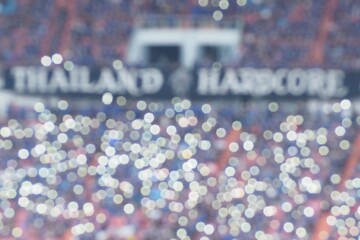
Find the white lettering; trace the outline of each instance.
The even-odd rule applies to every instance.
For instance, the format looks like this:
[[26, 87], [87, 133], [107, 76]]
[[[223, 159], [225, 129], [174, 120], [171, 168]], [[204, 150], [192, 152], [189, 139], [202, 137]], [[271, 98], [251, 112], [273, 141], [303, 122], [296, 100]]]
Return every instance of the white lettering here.
[[14, 77], [15, 85], [15, 90], [19, 92], [25, 92], [26, 90], [26, 68], [24, 67], [15, 67], [11, 69], [11, 73]]
[[318, 96], [325, 97], [329, 94], [328, 93], [326, 89], [326, 74], [324, 70], [317, 68], [313, 69], [308, 70], [308, 94], [311, 96]]
[[158, 92], [161, 88], [163, 86], [164, 80], [162, 73], [161, 74], [160, 70], [153, 68], [149, 68], [151, 69], [145, 69], [140, 71], [140, 76], [142, 80], [142, 89], [143, 93], [148, 94], [153, 94]]
[[224, 76], [221, 82], [219, 89], [219, 93], [223, 95], [227, 94], [229, 91], [233, 93], [233, 94], [237, 94], [241, 93], [241, 87], [235, 71], [234, 69], [227, 69], [224, 74]]
[[205, 95], [209, 94], [212, 95], [216, 95], [218, 90], [219, 84], [220, 73], [218, 70], [202, 68], [198, 70], [198, 82], [197, 93], [201, 95]]
[[255, 83], [253, 89], [253, 94], [256, 96], [265, 96], [271, 93], [272, 91], [271, 81], [273, 73], [270, 69], [260, 69], [256, 72]]
[[344, 86], [345, 73], [343, 71], [339, 70], [330, 70], [328, 71], [327, 82], [328, 80], [327, 91], [332, 94], [329, 96], [339, 97], [343, 97], [347, 94], [349, 90]]
[[306, 93], [307, 87], [307, 76], [306, 72], [300, 69], [294, 69], [290, 71], [287, 80], [287, 85], [289, 93], [295, 96], [299, 96]]
[[284, 83], [284, 79], [285, 79], [288, 72], [288, 70], [286, 69], [279, 69], [274, 72], [272, 79], [272, 86], [273, 90], [277, 95], [282, 96], [288, 94], [287, 90]]
[[63, 69], [59, 68], [55, 68], [53, 71], [52, 75], [46, 90], [48, 92], [55, 92], [58, 90], [65, 93], [68, 92], [68, 80]]
[[98, 82], [96, 86], [96, 90], [98, 93], [102, 93], [107, 91], [111, 92], [115, 92], [116, 90], [117, 85], [112, 71], [108, 68], [103, 68], [100, 73], [100, 76]]
[[141, 94], [141, 93], [138, 88], [137, 85], [138, 74], [136, 70], [132, 70], [130, 71], [126, 71], [126, 75], [125, 82], [126, 83], [125, 85], [126, 89], [130, 95], [135, 96], [140, 96]]
[[243, 95], [244, 94], [251, 94], [253, 91], [253, 86], [255, 82], [254, 69], [250, 68], [243, 68], [239, 70], [239, 72], [242, 82], [242, 87], [241, 87]]

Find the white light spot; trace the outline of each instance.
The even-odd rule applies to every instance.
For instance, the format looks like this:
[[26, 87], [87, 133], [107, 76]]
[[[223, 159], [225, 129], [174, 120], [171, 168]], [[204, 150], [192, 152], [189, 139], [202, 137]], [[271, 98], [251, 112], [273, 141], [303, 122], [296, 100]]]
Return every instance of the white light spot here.
[[51, 58], [48, 56], [43, 56], [41, 59], [41, 64], [46, 67], [51, 65]]
[[56, 53], [52, 55], [51, 59], [54, 64], [61, 64], [63, 60], [63, 57], [58, 53]]

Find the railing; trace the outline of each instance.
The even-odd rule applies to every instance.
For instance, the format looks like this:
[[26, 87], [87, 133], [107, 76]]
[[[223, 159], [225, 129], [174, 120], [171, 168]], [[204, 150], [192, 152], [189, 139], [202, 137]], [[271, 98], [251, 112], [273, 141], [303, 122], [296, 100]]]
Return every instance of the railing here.
[[241, 17], [237, 16], [228, 16], [224, 17], [221, 21], [217, 21], [212, 18], [208, 16], [197, 16], [179, 15], [147, 14], [149, 15], [142, 16], [135, 19], [134, 26], [138, 27], [147, 28], [242, 28], [242, 22]]

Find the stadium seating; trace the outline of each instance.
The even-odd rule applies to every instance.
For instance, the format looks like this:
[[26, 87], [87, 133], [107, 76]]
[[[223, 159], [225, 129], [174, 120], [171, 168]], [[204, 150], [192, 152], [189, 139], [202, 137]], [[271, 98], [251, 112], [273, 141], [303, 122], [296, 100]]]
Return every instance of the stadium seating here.
[[[360, 122], [358, 102], [346, 99], [277, 101], [270, 99], [189, 100], [177, 97], [167, 100], [140, 99], [117, 96], [111, 101], [79, 97], [60, 100], [55, 96], [56, 101], [48, 95], [32, 106], [18, 102], [2, 103], [0, 111], [0, 239], [50, 239], [54, 240], [91, 239], [146, 239], [150, 240], [189, 239], [193, 240], [270, 239], [357, 239], [360, 234], [360, 162]], [[53, 0], [0, 0], [0, 69], [22, 65], [41, 65], [41, 57], [60, 53], [64, 59], [77, 65], [102, 66], [114, 66], [114, 60], [121, 59], [120, 65], [127, 65], [127, 52], [131, 35], [138, 27], [207, 28], [221, 28], [235, 25], [240, 18], [243, 25], [242, 36], [235, 57], [221, 64], [238, 67], [265, 68], [305, 68], [342, 69], [347, 74], [360, 69], [359, 35], [360, 1], [318, 0], [290, 1], [268, 0], [192, 0], [180, 1], [158, 0]], [[58, 78], [54, 78], [54, 85], [61, 88]]]
[[[318, 219], [325, 212], [330, 211], [336, 215], [335, 206], [348, 206], [355, 210], [340, 212], [341, 219], [356, 218], [356, 172], [350, 174], [344, 189], [339, 189], [339, 183], [351, 152], [350, 144], [354, 141], [358, 126], [348, 107], [342, 108], [340, 104], [318, 103], [315, 110], [298, 103], [251, 102], [246, 104], [230, 103], [224, 109], [224, 102], [203, 103], [175, 98], [172, 103], [136, 101], [120, 98], [116, 103], [105, 105], [94, 102], [91, 108], [84, 108], [89, 102], [61, 101], [56, 105], [35, 104], [34, 110], [15, 104], [9, 107], [9, 119], [3, 119], [1, 127], [1, 166], [3, 179], [1, 183], [2, 205], [5, 217], [0, 233], [6, 237], [11, 229], [7, 226], [20, 226], [27, 239], [64, 239], [64, 231], [81, 239], [168, 239], [172, 237], [186, 239], [253, 239], [265, 239], [295, 238], [310, 239]], [[344, 192], [348, 197], [339, 198], [339, 192]], [[53, 231], [43, 231], [44, 226]]]
[[[17, 3], [14, 12], [0, 14], [1, 28], [0, 33], [8, 38], [1, 38], [0, 62], [5, 65], [13, 63], [34, 64], [40, 64], [40, 58], [45, 55], [50, 55], [60, 52], [66, 60], [70, 60], [77, 64], [94, 65], [109, 65], [116, 59], [120, 59], [126, 63], [126, 51], [130, 35], [138, 26], [149, 25], [157, 26], [190, 27], [195, 26], [199, 17], [204, 18], [213, 26], [222, 26], [212, 18], [213, 12], [220, 9], [223, 13], [224, 20], [233, 21], [239, 16], [244, 24], [243, 39], [240, 44], [236, 64], [254, 67], [312, 67], [317, 66], [347, 68], [358, 68], [359, 64], [356, 44], [358, 39], [358, 3], [354, 1], [349, 2], [339, 1], [321, 1], [291, 2], [264, 0], [258, 1], [230, 1], [226, 7], [213, 6], [208, 0], [198, 1], [190, 0], [177, 3], [151, 0], [147, 1], [91, 1], [83, 0], [74, 2], [70, 1], [36, 1], [36, 5], [28, 1], [13, 1]], [[160, 23], [155, 20], [162, 15]]]

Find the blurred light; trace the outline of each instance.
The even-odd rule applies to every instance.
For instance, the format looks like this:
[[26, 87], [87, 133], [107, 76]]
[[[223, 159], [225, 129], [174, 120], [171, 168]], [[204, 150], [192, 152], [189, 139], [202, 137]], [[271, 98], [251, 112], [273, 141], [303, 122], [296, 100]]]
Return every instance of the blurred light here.
[[65, 70], [70, 71], [72, 71], [74, 69], [74, 65], [73, 62], [69, 61], [65, 61], [64, 64], [64, 66]]
[[123, 64], [121, 60], [114, 60], [113, 63], [113, 68], [116, 70], [121, 70], [123, 68]]
[[237, 4], [240, 6], [245, 6], [247, 4], [247, 0], [237, 0]]
[[102, 100], [105, 105], [107, 105], [111, 104], [113, 100], [113, 96], [112, 94], [108, 92], [109, 93], [104, 93], [102, 97]]
[[218, 21], [222, 20], [223, 16], [223, 14], [220, 10], [216, 10], [215, 12], [214, 10], [213, 16], [214, 20]]
[[224, 10], [228, 9], [229, 5], [229, 4], [228, 0], [221, 0], [219, 3], [219, 7], [223, 10]]
[[41, 64], [46, 67], [51, 65], [52, 60], [51, 59], [49, 56], [43, 56], [41, 59]]
[[200, 6], [205, 7], [208, 5], [209, 1], [207, 0], [199, 0], [198, 2]]
[[63, 60], [63, 57], [58, 53], [56, 53], [52, 55], [51, 59], [54, 64], [61, 64]]

